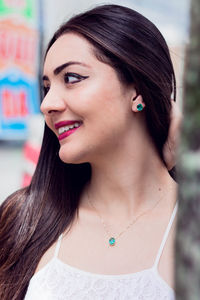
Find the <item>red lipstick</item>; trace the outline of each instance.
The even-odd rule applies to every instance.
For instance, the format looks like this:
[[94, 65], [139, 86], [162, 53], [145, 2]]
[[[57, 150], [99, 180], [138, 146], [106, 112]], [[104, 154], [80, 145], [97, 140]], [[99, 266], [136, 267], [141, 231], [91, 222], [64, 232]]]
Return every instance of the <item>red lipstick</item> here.
[[[58, 130], [58, 139], [61, 140], [67, 137], [76, 131], [82, 124], [82, 122], [77, 120], [69, 120], [67, 121], [61, 121], [57, 123], [54, 124], [56, 130]], [[73, 128], [68, 128], [71, 126], [69, 125], [74, 125], [76, 122], [76, 126], [73, 126]], [[61, 127], [66, 127], [64, 126], [68, 127], [66, 129], [64, 128], [60, 130]]]
[[61, 121], [57, 123], [54, 124], [55, 128], [55, 129], [59, 129], [61, 127], [71, 125], [75, 123], [82, 123], [80, 121], [76, 120], [70, 120], [68, 121]]
[[59, 135], [58, 139], [61, 140], [67, 137], [72, 134], [78, 129], [79, 129], [80, 125], [79, 127], [71, 129]]

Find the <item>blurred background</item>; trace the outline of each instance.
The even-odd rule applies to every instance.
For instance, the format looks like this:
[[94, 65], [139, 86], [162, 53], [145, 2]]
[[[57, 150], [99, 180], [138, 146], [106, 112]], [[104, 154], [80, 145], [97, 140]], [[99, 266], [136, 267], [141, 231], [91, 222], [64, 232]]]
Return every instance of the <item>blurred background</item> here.
[[44, 122], [39, 110], [40, 100], [39, 75], [41, 71], [43, 53], [48, 42], [52, 35], [59, 25], [73, 15], [93, 7], [99, 4], [113, 3], [127, 6], [134, 9], [143, 14], [153, 22], [161, 31], [168, 43], [176, 72], [178, 91], [178, 103], [182, 106], [183, 79], [183, 75], [185, 52], [188, 42], [190, 0], [176, 0], [172, 1], [154, 0], [137, 0], [115, 1], [83, 0], [61, 0], [57, 1], [53, 0], [0, 0], [0, 202], [17, 189], [28, 184], [34, 171], [37, 160], [39, 154], [41, 141], [43, 133]]

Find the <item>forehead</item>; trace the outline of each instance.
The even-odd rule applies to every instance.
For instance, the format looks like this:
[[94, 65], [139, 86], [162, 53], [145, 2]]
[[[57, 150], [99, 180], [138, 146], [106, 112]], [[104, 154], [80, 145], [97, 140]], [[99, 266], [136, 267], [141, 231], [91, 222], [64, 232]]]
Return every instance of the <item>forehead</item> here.
[[45, 59], [44, 66], [44, 73], [50, 71], [60, 65], [67, 62], [68, 61], [77, 61], [88, 64], [93, 64], [98, 63], [98, 61], [93, 53], [93, 47], [85, 38], [80, 35], [72, 33], [67, 33], [57, 39], [53, 45], [52, 45], [47, 54]]

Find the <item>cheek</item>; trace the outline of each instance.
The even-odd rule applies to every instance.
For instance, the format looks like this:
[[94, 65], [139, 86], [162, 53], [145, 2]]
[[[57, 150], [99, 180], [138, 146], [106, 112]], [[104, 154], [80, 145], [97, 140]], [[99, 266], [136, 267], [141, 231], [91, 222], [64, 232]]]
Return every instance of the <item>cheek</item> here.
[[55, 129], [50, 119], [50, 118], [45, 116], [44, 119], [47, 126], [56, 134], [55, 131]]
[[116, 112], [120, 109], [120, 103], [122, 106], [122, 102], [123, 97], [119, 88], [119, 86], [115, 86], [109, 84], [103, 80], [96, 80], [89, 82], [86, 88], [85, 86], [74, 93], [68, 99], [68, 106], [71, 111], [82, 114], [86, 117], [92, 116], [92, 115], [97, 117], [101, 114], [110, 114], [110, 118]]

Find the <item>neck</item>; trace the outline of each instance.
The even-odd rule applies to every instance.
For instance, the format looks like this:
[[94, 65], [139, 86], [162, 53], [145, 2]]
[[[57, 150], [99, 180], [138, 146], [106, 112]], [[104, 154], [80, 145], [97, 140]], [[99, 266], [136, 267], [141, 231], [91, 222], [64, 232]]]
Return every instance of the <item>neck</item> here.
[[[137, 213], [153, 207], [158, 200], [173, 195], [169, 195], [170, 189], [173, 194], [176, 188], [176, 184], [170, 176], [162, 161], [161, 161], [153, 147], [146, 147], [142, 146], [140, 151], [135, 151], [134, 154], [126, 151], [121, 156], [117, 150], [108, 157], [107, 154], [104, 162], [102, 159], [101, 163], [95, 163], [91, 164], [92, 168], [92, 178], [85, 191], [82, 198], [82, 204], [88, 206], [88, 198], [103, 217], [107, 218], [112, 218], [131, 219], [132, 215], [137, 215]], [[133, 149], [128, 146], [127, 149]]]

